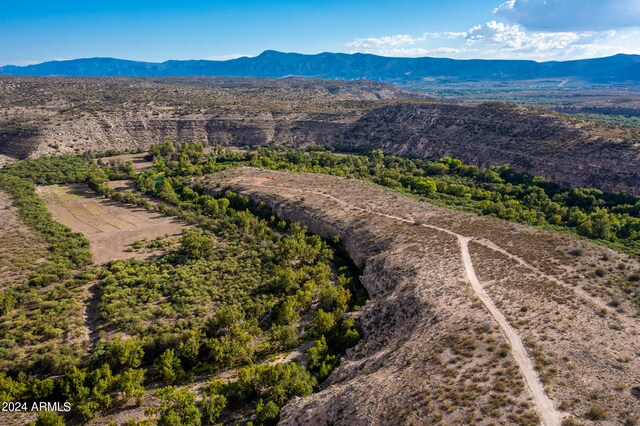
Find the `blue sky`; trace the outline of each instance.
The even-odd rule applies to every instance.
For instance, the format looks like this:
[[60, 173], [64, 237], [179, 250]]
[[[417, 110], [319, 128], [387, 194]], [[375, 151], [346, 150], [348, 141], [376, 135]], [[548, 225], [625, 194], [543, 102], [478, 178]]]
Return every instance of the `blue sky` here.
[[271, 1], [250, 0], [240, 1], [86, 1], [3, 1], [0, 11], [0, 65], [11, 64], [22, 65], [50, 60], [100, 56], [149, 61], [162, 61], [170, 59], [226, 59], [243, 55], [254, 56], [267, 49], [301, 53], [338, 52], [366, 52], [392, 56], [432, 56], [462, 58], [513, 58], [543, 60], [558, 60], [602, 56], [618, 53], [640, 53], [640, 0], [453, 0], [443, 1], [413, 0]]

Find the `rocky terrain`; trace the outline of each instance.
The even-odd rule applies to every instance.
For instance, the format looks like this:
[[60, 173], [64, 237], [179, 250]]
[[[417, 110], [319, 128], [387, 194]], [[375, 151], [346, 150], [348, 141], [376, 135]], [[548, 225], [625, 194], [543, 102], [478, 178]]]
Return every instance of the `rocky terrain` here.
[[496, 103], [464, 104], [393, 104], [372, 110], [354, 123], [342, 134], [337, 146], [342, 149], [355, 150], [381, 149], [385, 152], [421, 158], [455, 157], [472, 164], [485, 165], [511, 164], [514, 169], [538, 176], [543, 176], [556, 182], [570, 186], [594, 186], [613, 191], [626, 189], [636, 193], [640, 190], [640, 128], [607, 125], [580, 120], [541, 109], [535, 109]]
[[313, 232], [328, 238], [339, 237], [355, 263], [362, 268], [362, 281], [371, 298], [355, 315], [363, 331], [363, 339], [345, 358], [316, 394], [291, 401], [282, 411], [281, 424], [539, 424], [636, 424], [640, 415], [640, 355], [637, 344], [640, 332], [639, 309], [615, 283], [640, 269], [638, 260], [562, 233], [551, 233], [499, 220], [445, 209], [394, 193], [360, 181], [323, 175], [267, 171], [242, 167], [205, 178], [205, 191], [214, 194], [231, 187], [256, 202], [265, 202], [279, 216], [305, 224]]
[[275, 143], [290, 144], [312, 143], [329, 144], [334, 134], [347, 123], [353, 122], [367, 109], [375, 106], [369, 101], [418, 96], [387, 84], [370, 82], [351, 83], [303, 79], [260, 80], [256, 79], [110, 79], [14, 78], [2, 77], [0, 81], [0, 155], [6, 156], [4, 161], [71, 152], [144, 149], [160, 141], [171, 140], [203, 141], [210, 144], [243, 145]]
[[142, 150], [159, 141], [172, 140], [202, 141], [211, 144], [234, 145], [277, 145], [298, 146], [317, 144], [344, 150], [369, 150], [379, 148], [389, 153], [432, 158], [447, 155], [458, 157], [469, 163], [482, 165], [511, 163], [515, 170], [545, 177], [572, 186], [596, 186], [604, 189], [640, 192], [640, 128], [593, 122], [544, 110], [495, 103], [463, 104], [441, 103], [391, 85], [364, 81], [352, 82], [298, 79], [171, 78], [167, 79], [90, 79], [2, 77], [0, 81], [0, 165], [19, 159], [70, 152], [117, 150]]

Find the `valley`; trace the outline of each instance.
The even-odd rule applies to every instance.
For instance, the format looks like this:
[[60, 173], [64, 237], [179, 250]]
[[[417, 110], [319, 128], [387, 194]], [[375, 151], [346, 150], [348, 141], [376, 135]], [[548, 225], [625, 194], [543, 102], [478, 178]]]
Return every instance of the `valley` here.
[[436, 159], [448, 155], [479, 166], [510, 164], [518, 171], [544, 177], [568, 186], [596, 187], [611, 191], [625, 190], [637, 194], [640, 168], [640, 128], [567, 115], [538, 108], [496, 103], [459, 104], [436, 101], [423, 92], [409, 91], [384, 83], [289, 79], [273, 80], [218, 78], [211, 79], [179, 78], [148, 80], [107, 79], [47, 79], [0, 76], [0, 155], [3, 163], [47, 155], [115, 150], [144, 151], [151, 145], [165, 140], [203, 142], [207, 145], [304, 147], [317, 145], [358, 152], [382, 149], [387, 153], [430, 159]]
[[640, 426], [640, 0], [346, 1], [3, 2], [0, 23], [0, 426]]
[[[73, 404], [72, 413], [1, 413], [3, 423], [134, 424], [474, 424], [564, 425], [633, 424], [638, 418], [640, 307], [640, 198], [637, 192], [638, 133], [635, 127], [568, 116], [539, 108], [493, 103], [446, 103], [383, 83], [304, 80], [171, 79], [167, 80], [3, 78], [2, 151], [7, 162], [0, 170], [2, 235], [0, 312], [1, 400], [65, 400]], [[51, 95], [38, 109], [31, 94], [41, 90]]]

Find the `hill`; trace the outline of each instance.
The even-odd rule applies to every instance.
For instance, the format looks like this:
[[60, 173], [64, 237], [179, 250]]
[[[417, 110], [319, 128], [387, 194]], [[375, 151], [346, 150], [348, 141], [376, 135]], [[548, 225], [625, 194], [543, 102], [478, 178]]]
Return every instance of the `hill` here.
[[334, 147], [340, 150], [364, 152], [379, 148], [387, 153], [423, 158], [438, 158], [447, 155], [478, 165], [512, 164], [515, 170], [545, 177], [570, 186], [594, 186], [613, 191], [625, 189], [640, 194], [640, 128], [588, 121], [541, 109], [497, 103], [462, 104], [437, 102], [388, 84], [368, 81], [348, 82], [313, 79], [165, 78], [143, 79], [117, 78], [57, 78], [1, 77], [0, 82], [0, 153], [6, 161], [57, 154], [113, 150], [144, 150], [159, 141], [199, 141], [211, 145], [273, 145], [297, 147], [313, 144]]
[[[338, 235], [355, 263], [364, 267], [361, 280], [372, 299], [355, 315], [362, 327], [364, 339], [343, 360], [318, 393], [305, 398], [295, 398], [282, 410], [281, 423], [286, 425], [315, 424], [492, 424], [548, 425], [571, 424], [593, 424], [591, 420], [634, 421], [639, 413], [637, 400], [629, 386], [639, 380], [633, 340], [640, 327], [630, 308], [613, 309], [607, 291], [618, 290], [595, 272], [599, 268], [611, 275], [619, 273], [615, 265], [622, 262], [635, 269], [638, 261], [564, 234], [542, 231], [494, 219], [456, 212], [401, 196], [361, 181], [320, 174], [308, 174], [246, 168], [238, 168], [205, 178], [205, 191], [222, 194], [228, 188], [272, 208], [278, 216], [301, 222], [320, 235], [331, 238]], [[626, 296], [620, 293], [612, 297], [622, 302]], [[571, 250], [579, 250], [580, 256], [570, 255]]]
[[11, 65], [0, 67], [0, 74], [19, 76], [75, 76], [79, 77], [100, 76], [142, 77], [185, 76], [267, 77], [276, 78], [295, 75], [296, 76], [344, 80], [366, 79], [399, 83], [432, 79], [458, 81], [477, 81], [528, 80], [546, 78], [571, 78], [596, 83], [640, 82], [640, 56], [619, 54], [611, 57], [560, 62], [541, 62], [517, 60], [460, 60], [427, 57], [415, 58], [386, 57], [367, 54], [322, 53], [313, 55], [280, 52], [268, 50], [255, 57], [245, 57], [223, 61], [195, 60], [172, 60], [160, 63], [145, 62], [108, 58], [90, 58], [48, 62], [20, 67]]

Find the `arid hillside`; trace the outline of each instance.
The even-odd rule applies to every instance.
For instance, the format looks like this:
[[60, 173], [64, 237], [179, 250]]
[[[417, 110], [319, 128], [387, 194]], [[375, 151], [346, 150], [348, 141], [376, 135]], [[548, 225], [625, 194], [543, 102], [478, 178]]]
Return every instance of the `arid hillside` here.
[[360, 150], [381, 149], [388, 153], [424, 158], [439, 158], [447, 155], [459, 158], [468, 163], [482, 165], [498, 165], [508, 163], [515, 169], [571, 186], [594, 186], [613, 191], [625, 189], [638, 193], [640, 178], [640, 128], [622, 127], [576, 119], [546, 110], [512, 106], [498, 103], [466, 104], [416, 104], [387, 105], [369, 112], [346, 130], [337, 145], [341, 149]]
[[515, 169], [574, 186], [594, 186], [613, 191], [625, 189], [640, 194], [640, 128], [587, 121], [541, 109], [519, 107], [496, 103], [470, 104], [450, 104], [433, 101], [419, 92], [408, 92], [388, 84], [363, 81], [347, 82], [293, 78], [283, 79], [176, 78], [155, 79], [93, 78], [88, 79], [0, 77], [0, 165], [23, 158], [73, 152], [116, 150], [142, 150], [161, 141], [196, 141], [226, 145], [275, 145], [298, 146], [316, 144], [350, 150], [382, 149], [387, 153], [433, 158], [450, 155], [478, 165], [511, 163]]
[[355, 315], [363, 331], [363, 339], [346, 357], [323, 385], [321, 391], [305, 398], [295, 398], [282, 410], [281, 424], [383, 424], [532, 424], [559, 425], [562, 420], [576, 424], [633, 424], [640, 415], [640, 354], [637, 343], [640, 335], [639, 309], [616, 283], [640, 270], [640, 262], [622, 254], [563, 233], [552, 233], [486, 217], [481, 217], [438, 207], [359, 181], [325, 175], [267, 171], [253, 168], [237, 168], [204, 178], [205, 191], [214, 194], [229, 188], [271, 207], [278, 216], [306, 224], [311, 231], [328, 238], [339, 237], [355, 263], [362, 268], [362, 281], [371, 298]]
[[230, 79], [218, 78], [124, 79], [19, 78], [1, 77], [0, 82], [0, 155], [9, 156], [4, 161], [45, 155], [93, 150], [126, 149], [142, 149], [164, 140], [182, 140], [234, 145], [279, 143], [283, 144], [314, 143], [329, 144], [336, 130], [358, 118], [362, 112], [374, 106], [370, 101], [418, 96], [387, 84], [363, 81], [351, 83], [308, 79]]

